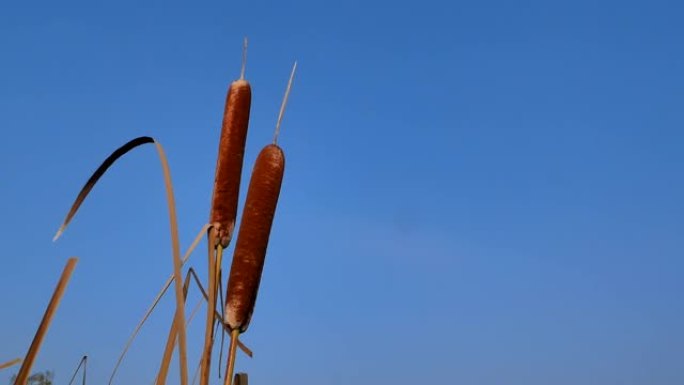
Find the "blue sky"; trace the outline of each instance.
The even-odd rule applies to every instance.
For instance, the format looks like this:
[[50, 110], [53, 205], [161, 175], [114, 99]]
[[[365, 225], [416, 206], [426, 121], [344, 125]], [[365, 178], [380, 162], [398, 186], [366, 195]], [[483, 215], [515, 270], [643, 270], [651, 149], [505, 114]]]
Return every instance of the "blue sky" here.
[[[207, 220], [221, 117], [227, 84], [239, 75], [243, 35], [250, 38], [247, 75], [254, 92], [243, 183], [260, 148], [270, 140], [292, 61], [300, 64], [279, 140], [287, 155], [285, 178], [254, 318], [243, 340], [256, 352], [253, 360], [240, 355], [237, 370], [248, 371], [254, 384], [432, 383], [449, 384], [681, 384], [684, 353], [683, 250], [684, 101], [682, 5], [677, 2], [595, 1], [426, 1], [418, 2], [206, 2], [191, 6], [178, 2], [47, 2], [0, 5], [0, 163], [0, 233], [2, 238], [0, 362], [24, 355], [66, 259], [73, 254], [81, 258], [35, 367], [55, 370], [57, 383], [66, 383], [84, 353], [89, 355], [89, 382], [105, 384], [125, 340], [172, 269], [162, 177], [153, 146], [139, 149], [120, 161], [101, 181], [59, 242], [50, 241], [82, 183], [111, 150], [138, 135], [152, 135], [165, 146], [174, 178], [183, 250]], [[118, 375], [118, 384], [149, 384], [157, 371], [174, 304], [168, 295], [132, 348]], [[192, 372], [202, 337], [202, 321], [189, 326]], [[189, 263], [206, 275], [205, 244]], [[8, 383], [12, 370], [0, 372], [0, 383]], [[191, 308], [199, 298], [195, 290], [188, 301]]]

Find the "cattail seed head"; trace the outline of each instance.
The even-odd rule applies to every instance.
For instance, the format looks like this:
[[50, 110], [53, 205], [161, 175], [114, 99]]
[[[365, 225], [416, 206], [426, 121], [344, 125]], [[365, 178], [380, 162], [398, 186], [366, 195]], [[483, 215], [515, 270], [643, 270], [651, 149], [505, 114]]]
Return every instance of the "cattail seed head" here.
[[258, 155], [251, 178], [240, 226], [228, 283], [226, 305], [226, 321], [232, 329], [238, 329], [242, 332], [246, 331], [249, 324], [256, 300], [272, 224], [284, 174], [285, 159], [283, 150], [276, 144], [268, 144]]
[[235, 81], [231, 84], [227, 95], [220, 140], [218, 156], [210, 217], [210, 223], [214, 226], [214, 230], [217, 234], [217, 242], [226, 248], [231, 240], [235, 225], [244, 152], [250, 112], [251, 98], [251, 87], [246, 80], [241, 79]]

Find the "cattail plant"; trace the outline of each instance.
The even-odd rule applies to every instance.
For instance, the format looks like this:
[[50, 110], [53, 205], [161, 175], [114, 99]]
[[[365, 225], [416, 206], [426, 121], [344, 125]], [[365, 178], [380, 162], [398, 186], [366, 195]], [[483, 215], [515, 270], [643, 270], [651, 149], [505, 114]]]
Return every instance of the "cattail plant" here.
[[296, 62], [293, 67], [277, 121], [273, 142], [262, 149], [257, 158], [250, 181], [229, 277], [226, 300], [226, 313], [224, 321], [231, 328], [231, 342], [229, 352], [225, 384], [229, 385], [233, 376], [238, 335], [247, 331], [254, 308], [262, 273], [269, 238], [281, 187], [285, 164], [284, 152], [277, 144], [280, 126], [296, 69]]
[[[231, 243], [237, 218], [239, 192], [251, 104], [251, 87], [245, 76], [247, 40], [243, 45], [243, 57], [240, 78], [231, 83], [227, 93], [219, 144], [209, 220], [181, 259], [174, 197], [169, 167], [163, 148], [155, 139], [145, 136], [133, 139], [114, 151], [95, 171], [82, 188], [54, 238], [56, 240], [61, 236], [96, 183], [116, 161], [131, 150], [148, 143], [156, 146], [164, 176], [171, 234], [173, 272], [130, 336], [115, 366], [109, 381], [111, 385], [117, 370], [130, 346], [143, 325], [173, 282], [176, 300], [175, 310], [155, 384], [162, 385], [166, 383], [170, 361], [177, 342], [178, 346], [181, 385], [188, 385], [186, 327], [196, 313], [199, 303], [186, 323], [184, 311], [190, 283], [193, 279], [207, 304], [204, 342], [199, 364], [200, 385], [208, 385], [212, 351], [216, 324], [231, 336], [225, 383], [229, 385], [233, 377], [236, 350], [239, 346], [250, 358], [252, 353], [239, 339], [239, 335], [247, 330], [254, 308], [273, 220], [283, 178], [285, 162], [284, 152], [277, 143], [280, 126], [296, 70], [296, 62], [293, 66], [277, 120], [273, 143], [264, 147], [257, 157], [250, 181], [230, 271], [224, 315], [216, 310], [217, 296], [221, 293], [221, 269], [223, 252]], [[206, 290], [192, 268], [188, 269], [185, 281], [182, 276], [182, 268], [206, 231], [208, 247], [208, 272]], [[247, 383], [246, 373], [238, 373], [235, 383]]]
[[243, 48], [243, 59], [240, 79], [231, 83], [227, 95], [220, 139], [210, 218], [208, 262], [208, 303], [205, 334], [205, 339], [201, 362], [200, 385], [208, 385], [212, 348], [214, 339], [213, 330], [215, 320], [214, 313], [222, 260], [223, 250], [228, 247], [233, 235], [237, 214], [239, 191], [250, 111], [251, 99], [251, 86], [244, 78], [245, 73], [247, 40], [245, 37]]

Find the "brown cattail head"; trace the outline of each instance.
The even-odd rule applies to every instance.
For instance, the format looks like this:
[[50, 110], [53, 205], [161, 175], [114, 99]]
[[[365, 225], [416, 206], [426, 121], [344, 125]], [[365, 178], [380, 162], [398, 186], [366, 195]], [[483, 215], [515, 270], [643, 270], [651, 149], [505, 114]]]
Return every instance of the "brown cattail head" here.
[[269, 144], [262, 149], [257, 158], [249, 185], [228, 283], [226, 305], [226, 321], [232, 329], [238, 329], [241, 333], [247, 330], [256, 300], [271, 228], [280, 191], [284, 171], [285, 159], [282, 149], [277, 144]]
[[241, 79], [233, 82], [228, 91], [221, 133], [210, 217], [210, 223], [214, 226], [214, 230], [217, 234], [217, 244], [227, 247], [232, 237], [236, 219], [239, 191], [245, 144], [250, 112], [251, 98], [251, 87], [247, 81]]

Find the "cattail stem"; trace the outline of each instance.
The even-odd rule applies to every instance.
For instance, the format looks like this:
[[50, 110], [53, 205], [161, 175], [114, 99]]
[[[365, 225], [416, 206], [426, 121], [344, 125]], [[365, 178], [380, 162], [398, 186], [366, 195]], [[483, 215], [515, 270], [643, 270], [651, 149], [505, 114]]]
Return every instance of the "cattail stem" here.
[[231, 341], [229, 351], [228, 362], [227, 369], [225, 375], [224, 385], [231, 385], [232, 380], [234, 371], [237, 347], [237, 343], [240, 332], [239, 329], [233, 329], [231, 332]]
[[[214, 248], [214, 230], [210, 229], [208, 257], [208, 294], [207, 315], [205, 327], [205, 338], [202, 356], [200, 374], [200, 385], [208, 385], [211, 362], [211, 357], [214, 337], [213, 328], [215, 320], [215, 314], [217, 291], [217, 283], [218, 271], [223, 252], [223, 248], [221, 244]], [[216, 249], [216, 255], [213, 254]]]

